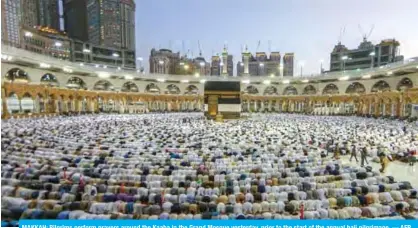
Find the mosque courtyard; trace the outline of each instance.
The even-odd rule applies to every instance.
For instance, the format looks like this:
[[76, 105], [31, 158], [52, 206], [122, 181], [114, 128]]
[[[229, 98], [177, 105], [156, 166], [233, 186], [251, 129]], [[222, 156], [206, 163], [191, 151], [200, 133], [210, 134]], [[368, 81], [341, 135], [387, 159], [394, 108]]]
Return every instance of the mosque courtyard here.
[[[2, 217], [12, 220], [25, 219], [238, 219], [370, 219], [378, 218], [416, 219], [418, 207], [417, 195], [418, 179], [417, 166], [409, 163], [418, 149], [418, 127], [417, 122], [345, 116], [319, 116], [288, 114], [258, 114], [237, 120], [229, 120], [219, 123], [206, 119], [202, 113], [171, 113], [166, 114], [118, 115], [90, 115], [67, 117], [12, 119], [2, 121], [1, 129], [2, 189]], [[349, 159], [352, 155], [357, 157], [358, 162]], [[361, 167], [362, 159], [366, 159], [368, 163]]]

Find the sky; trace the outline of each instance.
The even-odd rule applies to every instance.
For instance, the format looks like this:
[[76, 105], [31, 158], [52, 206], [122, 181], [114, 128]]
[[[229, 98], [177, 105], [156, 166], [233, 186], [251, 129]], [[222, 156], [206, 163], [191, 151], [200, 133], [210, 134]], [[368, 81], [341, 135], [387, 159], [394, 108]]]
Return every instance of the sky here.
[[[213, 54], [220, 53], [225, 43], [228, 47], [228, 52], [234, 55], [234, 69], [237, 62], [241, 60], [241, 48], [247, 44], [250, 52], [256, 53], [259, 40], [261, 42], [258, 51], [269, 52], [269, 45], [271, 51], [290, 52], [295, 53], [295, 67], [303, 62], [303, 75], [318, 74], [320, 70], [320, 59], [324, 60], [324, 69], [329, 70], [330, 52], [338, 42], [341, 30], [345, 27], [345, 32], [341, 39], [342, 44], [346, 45], [349, 49], [357, 47], [363, 39], [359, 27], [366, 33], [374, 26], [373, 30], [368, 40], [378, 44], [382, 39], [395, 38], [401, 43], [400, 51], [406, 58], [418, 56], [418, 0], [282, 0], [136, 0], [136, 36], [137, 56], [144, 59], [143, 65], [148, 72], [148, 58], [152, 48], [168, 48], [182, 53], [190, 48], [190, 53], [196, 58], [199, 54], [198, 42], [200, 42], [203, 56], [208, 62]], [[294, 74], [300, 74], [299, 66]]]

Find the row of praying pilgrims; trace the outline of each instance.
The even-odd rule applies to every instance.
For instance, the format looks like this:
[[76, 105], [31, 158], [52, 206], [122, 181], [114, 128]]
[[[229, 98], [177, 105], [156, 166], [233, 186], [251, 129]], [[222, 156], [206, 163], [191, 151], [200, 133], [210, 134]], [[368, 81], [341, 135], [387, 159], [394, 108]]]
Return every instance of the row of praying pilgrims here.
[[[405, 175], [410, 157], [416, 156], [418, 128], [416, 122], [409, 123], [395, 120], [334, 116], [314, 116], [290, 114], [265, 114], [219, 123], [205, 119], [202, 114], [190, 113], [118, 115], [93, 115], [28, 119], [13, 119], [2, 122], [1, 129], [2, 171], [2, 225], [18, 225], [19, 219], [223, 219], [414, 219], [418, 218], [417, 181], [416, 173]], [[354, 154], [368, 160], [364, 164], [345, 162]], [[400, 167], [398, 172], [389, 175], [385, 171], [392, 166]], [[390, 156], [392, 161], [385, 160], [385, 168], [379, 165], [380, 161]]]

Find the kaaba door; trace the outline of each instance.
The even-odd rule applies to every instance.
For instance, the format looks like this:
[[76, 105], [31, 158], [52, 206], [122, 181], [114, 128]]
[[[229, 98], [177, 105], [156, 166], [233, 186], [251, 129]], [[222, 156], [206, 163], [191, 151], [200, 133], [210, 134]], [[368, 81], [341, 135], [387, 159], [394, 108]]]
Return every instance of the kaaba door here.
[[210, 116], [216, 116], [218, 113], [218, 96], [216, 95], [212, 95], [208, 97], [208, 112]]

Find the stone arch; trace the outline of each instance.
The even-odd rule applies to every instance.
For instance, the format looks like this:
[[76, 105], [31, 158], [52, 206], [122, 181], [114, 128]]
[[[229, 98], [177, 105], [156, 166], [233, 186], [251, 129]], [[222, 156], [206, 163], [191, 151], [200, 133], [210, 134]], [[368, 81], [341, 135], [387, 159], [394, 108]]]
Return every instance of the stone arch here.
[[194, 85], [190, 85], [186, 87], [184, 95], [185, 94], [190, 94], [188, 95], [193, 94], [197, 94], [199, 93], [199, 89]]
[[165, 93], [168, 94], [180, 94], [180, 90], [178, 86], [174, 84], [171, 84], [167, 86], [166, 89]]
[[50, 73], [47, 73], [45, 74], [41, 77], [40, 82], [41, 84], [50, 86], [57, 87], [59, 86], [59, 83], [55, 75]]
[[122, 86], [121, 91], [124, 92], [139, 92], [139, 88], [138, 87], [134, 82], [128, 81], [129, 82], [125, 82]]
[[397, 86], [397, 90], [400, 91], [412, 88], [413, 87], [413, 83], [408, 77], [404, 77], [406, 78], [402, 78], [398, 83]]
[[145, 89], [146, 94], [147, 93], [160, 94], [160, 88], [155, 84], [153, 83], [151, 83], [147, 85]]
[[356, 82], [354, 82], [350, 84], [347, 88], [345, 92], [345, 93], [349, 94], [353, 94], [355, 93], [360, 94], [364, 94], [366, 91], [365, 87], [362, 83]]
[[81, 78], [77, 77], [71, 77], [67, 82], [66, 87], [72, 89], [86, 89], [86, 83]]
[[283, 92], [283, 95], [298, 95], [297, 89], [293, 86], [290, 85], [286, 87]]
[[19, 68], [13, 68], [8, 71], [7, 72], [5, 76], [6, 81], [13, 82], [22, 83], [26, 83], [30, 82], [28, 74], [23, 70]]
[[269, 87], [266, 87], [264, 91], [264, 95], [278, 95], [278, 89], [276, 87], [272, 86], [267, 86]]
[[34, 101], [32, 95], [30, 93], [26, 92], [23, 96], [20, 102], [21, 108], [23, 112], [28, 113], [33, 111], [34, 109]]
[[8, 95], [7, 100], [7, 109], [11, 115], [12, 114], [19, 113], [20, 111], [21, 106], [20, 105], [20, 100], [17, 94], [13, 92], [12, 92]]
[[322, 94], [325, 95], [339, 94], [339, 89], [335, 84], [331, 83], [329, 84], [327, 84], [323, 90]]
[[114, 88], [113, 84], [106, 80], [100, 80], [96, 82], [93, 87], [93, 90], [97, 90], [108, 91], [114, 90]]
[[304, 88], [303, 93], [303, 95], [315, 95], [317, 93], [317, 89], [312, 85], [308, 85]]
[[253, 85], [249, 85], [249, 87], [248, 85], [244, 91], [244, 93], [249, 94], [257, 94], [259, 93], [258, 89], [254, 86]]
[[372, 86], [371, 92], [377, 92], [381, 91], [384, 92], [389, 91], [391, 90], [390, 86], [386, 81], [382, 80], [381, 80], [377, 82]]

